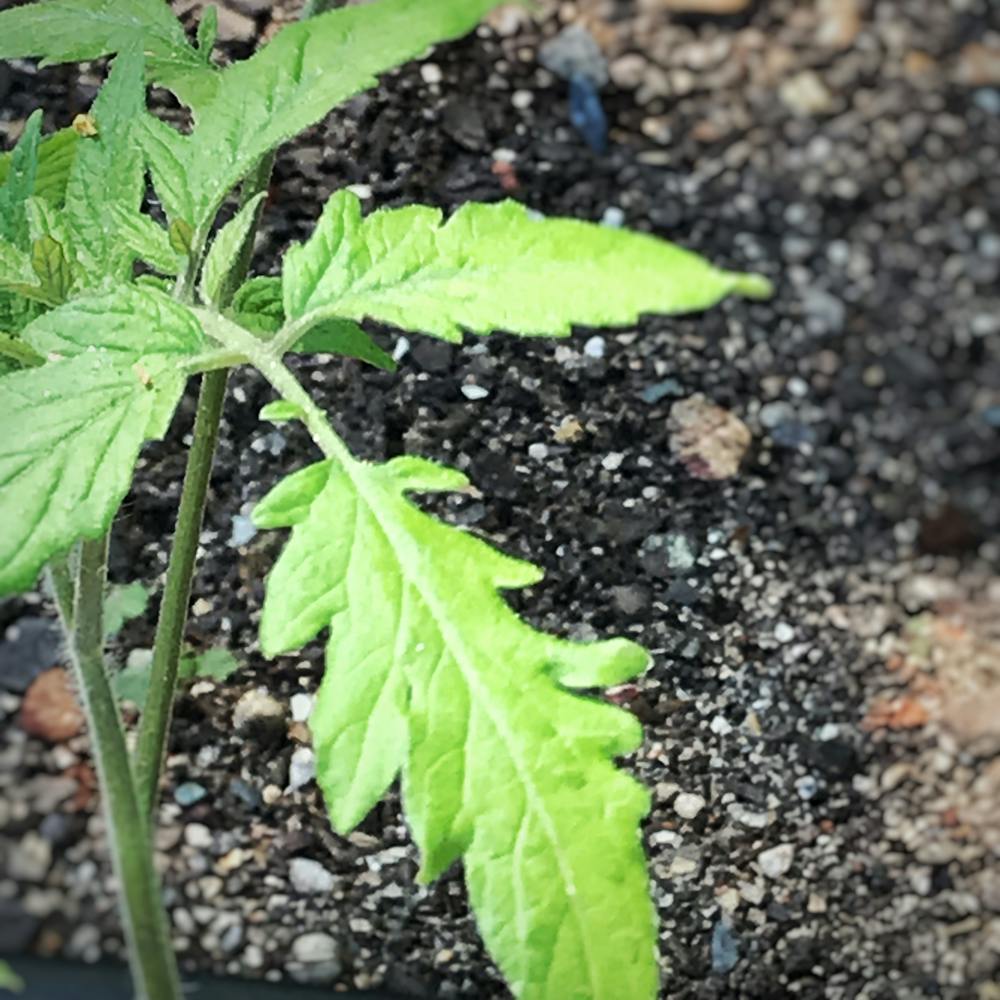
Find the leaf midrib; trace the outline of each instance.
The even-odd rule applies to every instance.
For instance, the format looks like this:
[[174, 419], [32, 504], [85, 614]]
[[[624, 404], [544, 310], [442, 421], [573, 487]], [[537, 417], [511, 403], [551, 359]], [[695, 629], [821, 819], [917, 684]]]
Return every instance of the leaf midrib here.
[[[526, 792], [526, 797], [542, 821], [542, 826], [558, 864], [567, 903], [567, 912], [571, 913], [579, 931], [581, 942], [587, 942], [586, 923], [581, 918], [577, 908], [578, 895], [575, 889], [575, 881], [568, 870], [552, 820], [544, 804], [544, 797], [526, 771], [522, 756], [514, 750], [516, 741], [506, 725], [498, 722], [491, 699], [483, 696], [475, 665], [467, 662], [465, 647], [448, 624], [449, 616], [434, 596], [425, 593], [426, 580], [411, 575], [406, 564], [398, 555], [399, 550], [393, 539], [393, 528], [398, 528], [398, 519], [389, 511], [381, 511], [381, 505], [373, 501], [369, 494], [381, 492], [385, 488], [367, 483], [364, 466], [352, 460], [350, 468], [345, 464], [345, 471], [369, 509], [377, 525], [390, 547], [404, 580], [420, 596], [470, 692], [476, 695], [505, 748]], [[593, 966], [590, 948], [585, 946], [583, 950], [590, 986], [595, 989], [600, 985]], [[400, 501], [407, 502], [404, 498], [400, 493]]]

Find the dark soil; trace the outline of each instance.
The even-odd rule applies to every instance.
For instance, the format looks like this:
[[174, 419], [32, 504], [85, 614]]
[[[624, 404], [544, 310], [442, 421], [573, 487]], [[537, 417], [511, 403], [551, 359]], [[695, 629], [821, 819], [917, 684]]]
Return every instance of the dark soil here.
[[[958, 83], [949, 70], [970, 41], [998, 37], [1000, 9], [990, 3], [911, 3], [871, 5], [853, 47], [824, 57], [789, 40], [799, 65], [823, 70], [832, 91], [829, 107], [804, 115], [759, 83], [714, 84], [707, 70], [689, 94], [646, 102], [613, 87], [605, 94], [614, 143], [608, 156], [594, 156], [568, 125], [565, 88], [535, 62], [535, 28], [505, 39], [489, 31], [433, 53], [443, 81], [411, 65], [337, 112], [280, 158], [258, 262], [267, 271], [291, 240], [304, 238], [330, 192], [346, 184], [367, 186], [370, 207], [423, 202], [445, 207], [502, 197], [496, 150], [512, 151], [518, 198], [538, 211], [597, 221], [619, 208], [628, 226], [666, 236], [727, 266], [764, 271], [779, 284], [771, 303], [728, 302], [703, 316], [645, 320], [635, 330], [603, 332], [603, 358], [590, 330], [552, 343], [498, 336], [455, 347], [412, 335], [395, 376], [324, 358], [300, 362], [299, 370], [357, 454], [373, 460], [413, 452], [468, 470], [482, 496], [449, 498], [440, 512], [547, 570], [546, 582], [511, 599], [535, 625], [575, 637], [631, 635], [656, 653], [648, 675], [613, 694], [646, 724], [647, 742], [629, 766], [655, 793], [645, 832], [662, 926], [665, 997], [992, 998], [1000, 995], [1000, 814], [974, 810], [1000, 796], [994, 744], [970, 746], [944, 715], [896, 730], [871, 719], [872, 704], [883, 695], [909, 697], [885, 667], [902, 628], [916, 612], [1000, 607], [997, 480], [1000, 464], [1000, 91]], [[252, 373], [233, 377], [188, 638], [196, 645], [226, 644], [244, 664], [227, 685], [196, 684], [179, 701], [161, 823], [168, 898], [184, 968], [251, 976], [316, 978], [290, 958], [292, 941], [309, 931], [330, 933], [339, 946], [337, 985], [484, 998], [508, 995], [478, 941], [457, 869], [428, 889], [414, 886], [417, 859], [392, 795], [346, 840], [331, 833], [314, 785], [289, 792], [289, 758], [309, 737], [301, 723], [269, 745], [233, 734], [232, 707], [245, 691], [264, 686], [282, 703], [319, 685], [322, 648], [266, 663], [254, 639], [265, 575], [283, 540], [274, 532], [231, 546], [234, 524], [275, 481], [316, 457], [303, 432], [257, 421], [272, 391]], [[84, 740], [49, 748], [16, 728], [20, 692], [6, 692], [0, 705], [8, 720], [0, 747], [0, 844], [51, 856], [37, 878], [24, 878], [12, 861], [0, 886], [0, 946], [92, 959], [121, 952], [98, 817], [39, 808], [30, 781], [65, 774], [86, 757]], [[167, 441], [149, 446], [114, 540], [113, 575], [155, 585], [164, 569], [194, 404], [187, 398]], [[672, 404], [698, 392], [742, 417], [754, 435], [740, 474], [721, 483], [696, 480], [671, 452], [666, 421]], [[4, 109], [13, 120], [43, 101], [56, 125], [86, 104], [92, 80], [16, 65]], [[703, 42], [757, 28], [769, 47], [800, 28], [782, 5], [759, 4], [738, 19], [690, 18], [685, 27]], [[907, 76], [892, 32], [898, 20], [939, 68], [931, 78]], [[310, 897], [289, 882], [293, 858], [318, 860], [334, 877], [333, 889]], [[709, 140], [695, 127], [722, 109], [746, 125]], [[149, 647], [152, 616], [126, 627], [123, 648]], [[706, 805], [688, 820], [675, 810], [678, 792], [702, 796]], [[3, 606], [4, 625], [39, 608], [31, 598]], [[184, 781], [209, 793], [186, 808], [174, 796]], [[569, 418], [583, 427], [577, 439], [560, 443], [555, 431]], [[658, 117], [669, 119], [669, 141], [649, 139]], [[382, 343], [401, 354], [399, 333], [380, 330]], [[473, 402], [460, 389], [472, 382], [490, 391]], [[530, 106], [515, 108], [513, 92], [530, 93]]]

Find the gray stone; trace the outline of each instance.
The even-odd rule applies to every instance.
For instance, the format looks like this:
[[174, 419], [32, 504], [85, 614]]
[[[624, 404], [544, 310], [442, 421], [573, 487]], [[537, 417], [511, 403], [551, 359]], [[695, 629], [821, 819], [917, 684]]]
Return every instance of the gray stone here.
[[317, 861], [307, 858], [293, 858], [290, 863], [289, 868], [290, 881], [297, 892], [304, 894], [322, 894], [331, 893], [336, 883], [335, 876]]

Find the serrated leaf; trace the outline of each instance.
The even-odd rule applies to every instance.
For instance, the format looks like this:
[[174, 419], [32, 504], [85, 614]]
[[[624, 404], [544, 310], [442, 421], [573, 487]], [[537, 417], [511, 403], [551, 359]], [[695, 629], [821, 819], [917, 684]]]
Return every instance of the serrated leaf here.
[[463, 329], [481, 333], [502, 330], [531, 335], [565, 335], [573, 325], [610, 326], [632, 324], [643, 313], [679, 313], [705, 309], [730, 293], [769, 294], [769, 283], [759, 276], [721, 271], [697, 255], [653, 237], [569, 219], [538, 220], [519, 203], [466, 204], [445, 223], [440, 210], [418, 206], [380, 211], [362, 219], [360, 199], [345, 189], [331, 198], [311, 239], [286, 253], [283, 274], [284, 304], [288, 318], [334, 316], [358, 320], [368, 317], [456, 342]]
[[182, 98], [199, 94], [205, 83], [201, 78], [210, 72], [199, 55], [188, 42], [183, 28], [163, 0], [43, 0], [0, 13], [0, 59], [39, 57], [47, 64], [86, 61], [137, 47], [148, 52], [150, 72], [154, 80], [174, 89]]
[[37, 172], [42, 114], [39, 109], [29, 117], [19, 141], [10, 155], [8, 172], [0, 191], [0, 237], [23, 249], [27, 248], [27, 221], [25, 213], [25, 203], [34, 192]]
[[640, 648], [622, 640], [577, 645], [535, 631], [515, 616], [498, 591], [532, 585], [542, 576], [535, 567], [500, 554], [473, 536], [437, 521], [408, 501], [407, 492], [461, 489], [465, 476], [418, 459], [402, 457], [382, 466], [323, 463], [295, 474], [264, 500], [254, 515], [259, 525], [293, 524], [292, 535], [268, 580], [260, 640], [268, 656], [292, 650], [328, 628], [326, 673], [310, 723], [317, 755], [317, 775], [336, 829], [345, 833], [370, 810], [401, 768], [404, 807], [423, 855], [422, 876], [432, 879], [461, 856], [482, 935], [518, 997], [535, 1000], [649, 1000], [657, 994], [656, 936], [637, 824], [648, 808], [647, 794], [609, 759], [636, 748], [642, 735], [637, 721], [619, 708], [569, 693], [567, 686], [601, 686], [619, 682], [643, 670], [648, 658]]
[[267, 192], [261, 192], [247, 202], [233, 218], [219, 231], [208, 252], [203, 266], [200, 290], [203, 301], [207, 304], [218, 304], [225, 290], [225, 283], [242, 247], [257, 219], [258, 210]]
[[218, 29], [218, 10], [213, 4], [203, 8], [199, 22], [196, 37], [198, 53], [207, 64], [210, 60], [217, 39]]
[[109, 638], [118, 635], [125, 623], [142, 615], [145, 611], [149, 601], [149, 592], [141, 582], [134, 582], [130, 584], [112, 586], [105, 597], [104, 606], [104, 623], [105, 637]]
[[[75, 156], [77, 143], [80, 138], [71, 127], [59, 131], [42, 140], [38, 150], [38, 159], [33, 190], [34, 194], [60, 206], [64, 200], [66, 186]], [[13, 161], [13, 153], [0, 155], [0, 184], [5, 183], [9, 176]]]
[[73, 277], [71, 265], [61, 244], [50, 235], [44, 235], [33, 241], [31, 253], [31, 266], [42, 290], [51, 301], [58, 304], [66, 300], [73, 283]]
[[143, 157], [135, 135], [145, 104], [142, 51], [132, 47], [117, 57], [107, 80], [96, 99], [91, 112], [98, 126], [98, 135], [80, 141], [67, 185], [65, 215], [85, 288], [94, 288], [109, 278], [121, 281], [130, 278], [133, 252], [121, 239], [117, 229], [115, 208], [138, 214], [145, 188]]
[[0, 594], [31, 588], [43, 563], [81, 537], [94, 538], [106, 530], [128, 488], [139, 447], [145, 439], [162, 436], [184, 385], [179, 361], [204, 347], [204, 339], [195, 321], [167, 296], [132, 285], [93, 299], [75, 300], [38, 318], [23, 331], [24, 342], [51, 361], [40, 367], [15, 372], [0, 379], [0, 406], [5, 434], [0, 439], [0, 582]]
[[218, 75], [215, 95], [195, 108], [195, 128], [189, 136], [164, 136], [165, 126], [148, 116], [144, 140], [156, 189], [170, 216], [188, 219], [197, 231], [210, 223], [228, 192], [247, 175], [262, 157], [327, 114], [336, 104], [376, 83], [376, 75], [424, 52], [430, 45], [468, 32], [499, 0], [383, 0], [363, 7], [347, 7], [288, 26], [250, 59], [233, 64]]
[[118, 233], [138, 258], [160, 273], [168, 275], [177, 275], [182, 265], [182, 256], [176, 250], [172, 244], [167, 230], [143, 213], [131, 210], [120, 205], [114, 205], [112, 212]]
[[239, 323], [247, 328], [259, 333], [275, 333], [284, 325], [285, 317], [282, 299], [281, 279], [277, 277], [259, 276], [248, 279], [235, 293], [231, 308]]

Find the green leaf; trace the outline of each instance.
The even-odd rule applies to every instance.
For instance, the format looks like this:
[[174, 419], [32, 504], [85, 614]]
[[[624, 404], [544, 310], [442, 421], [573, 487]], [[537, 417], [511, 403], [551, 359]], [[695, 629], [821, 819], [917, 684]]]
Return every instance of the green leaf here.
[[476, 537], [432, 519], [407, 500], [406, 493], [461, 489], [467, 481], [461, 474], [412, 457], [381, 465], [323, 463], [301, 471], [277, 487], [254, 513], [259, 526], [293, 525], [291, 537], [269, 578], [261, 624], [261, 647], [271, 656], [295, 649], [328, 628], [326, 672], [310, 723], [317, 755], [317, 774], [336, 830], [346, 832], [365, 816], [401, 769], [405, 809], [423, 856], [422, 877], [434, 878], [461, 856], [482, 935], [518, 997], [528, 1000], [649, 1000], [657, 995], [656, 935], [638, 826], [649, 805], [645, 791], [610, 760], [636, 748], [642, 736], [638, 722], [622, 710], [566, 690], [618, 683], [645, 669], [646, 652], [624, 640], [576, 645], [535, 631], [513, 613], [498, 591], [535, 584], [543, 574], [533, 566], [501, 555]]
[[148, 115], [144, 140], [156, 189], [171, 218], [186, 218], [198, 231], [210, 224], [227, 193], [269, 152], [325, 116], [335, 105], [376, 83], [376, 75], [424, 52], [433, 43], [467, 33], [499, 0], [382, 0], [362, 7], [346, 7], [284, 28], [272, 41], [248, 60], [234, 63], [218, 75], [216, 93], [195, 109], [196, 126], [189, 136], [180, 135]]
[[87, 61], [135, 47], [148, 52], [150, 72], [154, 80], [175, 89], [179, 96], [198, 94], [205, 82], [201, 78], [209, 72], [199, 54], [189, 44], [183, 28], [163, 0], [43, 0], [0, 13], [0, 59], [39, 57], [47, 64]]
[[213, 50], [216, 43], [218, 31], [218, 10], [213, 4], [203, 8], [197, 31], [197, 43], [198, 53], [206, 64], [210, 62]]
[[26, 986], [24, 981], [13, 969], [6, 961], [0, 960], [0, 989], [5, 990], [17, 994], [23, 992]]
[[392, 356], [379, 347], [371, 337], [353, 321], [345, 320], [326, 320], [309, 329], [295, 345], [294, 350], [300, 353], [330, 353], [357, 359], [387, 371], [396, 371], [398, 366]]
[[73, 284], [73, 276], [70, 263], [61, 244], [51, 236], [43, 235], [33, 242], [31, 254], [31, 265], [42, 290], [51, 301], [58, 303], [65, 301]]
[[172, 250], [179, 255], [188, 256], [191, 252], [194, 233], [192, 227], [184, 219], [175, 219], [168, 225], [168, 241]]
[[7, 364], [0, 370], [0, 374], [23, 367], [38, 367], [45, 363], [44, 358], [17, 338], [6, 333], [0, 333], [0, 358]]
[[[231, 652], [222, 648], [212, 648], [200, 654], [189, 653], [178, 661], [178, 678], [181, 683], [202, 677], [223, 682], [241, 666]], [[151, 679], [151, 661], [129, 664], [112, 675], [112, 684], [116, 698], [120, 701], [130, 701], [143, 711]]]
[[[386, 352], [360, 327], [352, 321], [328, 320], [317, 323], [306, 331], [292, 349], [299, 353], [328, 353], [355, 358], [387, 371], [396, 371], [397, 362]], [[272, 277], [255, 277], [246, 282], [235, 294], [231, 311], [239, 324], [259, 334], [272, 336], [284, 326], [285, 316], [282, 302], [281, 279]]]
[[0, 406], [5, 434], [0, 439], [0, 553], [0, 594], [29, 589], [44, 563], [82, 537], [97, 538], [106, 530], [129, 486], [137, 454], [144, 440], [163, 435], [184, 385], [180, 361], [204, 348], [204, 336], [191, 315], [163, 294], [133, 285], [92, 298], [75, 300], [38, 318], [23, 331], [24, 342], [51, 360], [41, 367], [15, 372], [0, 379]]
[[259, 414], [259, 419], [277, 423], [283, 423], [295, 420], [301, 420], [305, 417], [302, 408], [296, 404], [283, 400], [277, 400], [263, 407]]
[[49, 288], [36, 282], [38, 267], [45, 267], [40, 253], [37, 260], [34, 252], [30, 256], [10, 243], [0, 240], [0, 304], [9, 315], [0, 317], [0, 323], [9, 328], [20, 329], [21, 325], [16, 322], [18, 315], [25, 313], [25, 307], [17, 299], [26, 299], [48, 305], [56, 305], [60, 299]]
[[149, 216], [116, 204], [112, 209], [115, 225], [120, 236], [138, 258], [160, 273], [173, 276], [179, 273], [182, 265], [182, 257], [173, 246], [167, 230], [158, 224]]
[[134, 582], [130, 584], [112, 586], [105, 597], [104, 606], [104, 626], [106, 638], [114, 637], [120, 632], [125, 623], [142, 615], [146, 610], [150, 594], [141, 582]]
[[631, 324], [643, 313], [679, 313], [705, 309], [732, 292], [756, 296], [769, 293], [769, 283], [759, 276], [721, 271], [695, 254], [653, 237], [569, 219], [537, 220], [515, 201], [493, 205], [467, 204], [444, 223], [440, 210], [418, 206], [376, 212], [362, 220], [359, 198], [343, 190], [330, 199], [312, 239], [286, 253], [283, 281], [285, 311], [290, 320], [309, 315], [373, 319], [458, 342], [463, 328], [480, 334], [500, 329], [530, 335], [566, 335], [572, 325], [607, 326]]
[[220, 230], [212, 244], [203, 266], [200, 290], [203, 301], [207, 304], [218, 304], [225, 291], [226, 280], [257, 218], [258, 210], [267, 192], [262, 192], [246, 203], [234, 217]]
[[[64, 201], [66, 185], [75, 157], [77, 142], [81, 139], [73, 128], [65, 128], [43, 139], [39, 146], [33, 191], [35, 195], [42, 197], [56, 205], [61, 205]], [[14, 162], [14, 153], [0, 154], [0, 185], [7, 181]]]
[[240, 663], [230, 651], [221, 647], [213, 647], [201, 653], [187, 655], [180, 660], [179, 671], [182, 679], [205, 678], [220, 681], [225, 680], [240, 668]]
[[159, 290], [149, 287], [126, 285], [102, 294], [79, 298], [37, 319], [23, 333], [24, 339], [43, 354], [53, 353], [63, 357], [75, 357], [98, 349], [119, 354], [133, 361], [144, 355], [168, 355], [180, 360], [203, 349], [205, 341], [198, 321], [187, 308]]
[[116, 208], [138, 214], [145, 188], [143, 157], [135, 135], [145, 104], [142, 51], [132, 48], [118, 56], [107, 80], [90, 111], [97, 124], [98, 135], [81, 140], [67, 185], [65, 215], [72, 237], [74, 249], [86, 287], [96, 287], [109, 277], [122, 282], [130, 277], [134, 253], [118, 232]]
[[8, 172], [3, 186], [0, 190], [0, 237], [23, 249], [27, 247], [28, 233], [25, 205], [28, 198], [34, 193], [38, 161], [42, 115], [40, 109], [31, 115], [17, 144], [10, 157]]
[[258, 276], [248, 279], [234, 294], [231, 310], [241, 325], [258, 333], [276, 333], [284, 325], [285, 317], [282, 299], [281, 279], [277, 277]]

